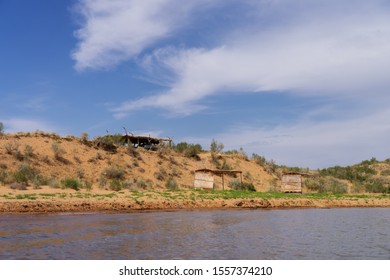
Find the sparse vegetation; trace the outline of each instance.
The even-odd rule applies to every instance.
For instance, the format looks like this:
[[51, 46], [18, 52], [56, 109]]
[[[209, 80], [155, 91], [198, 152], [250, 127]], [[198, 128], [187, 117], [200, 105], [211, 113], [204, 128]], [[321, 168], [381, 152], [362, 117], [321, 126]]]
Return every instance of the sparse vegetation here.
[[[71, 136], [63, 137], [53, 133], [35, 132], [9, 135], [0, 138], [0, 149], [2, 160], [0, 167], [0, 184], [8, 186], [13, 183], [22, 185], [30, 190], [45, 185], [55, 188], [67, 187], [74, 178], [78, 179], [77, 189], [91, 189], [93, 183], [105, 189], [116, 191], [140, 190], [144, 192], [152, 186], [156, 188], [176, 188], [179, 184], [183, 190], [184, 186], [192, 187], [194, 170], [198, 168], [207, 168], [225, 170], [239, 169], [243, 171], [243, 182], [240, 187], [234, 182], [231, 187], [236, 189], [270, 191], [275, 192], [280, 191], [281, 174], [285, 172], [297, 172], [315, 174], [304, 182], [305, 191], [314, 193], [329, 194], [360, 193], [390, 193], [390, 159], [381, 162], [374, 158], [352, 166], [344, 167], [337, 166], [316, 171], [306, 168], [282, 166], [257, 154], [252, 155], [252, 162], [246, 163], [248, 159], [243, 149], [223, 152], [223, 144], [213, 139], [210, 146], [210, 153], [203, 151], [201, 145], [181, 142], [171, 147], [161, 146], [157, 151], [138, 149], [121, 142], [121, 135], [109, 135], [97, 138], [93, 141], [88, 140], [88, 133], [83, 133], [79, 139]], [[64, 159], [67, 152], [71, 161]], [[255, 167], [253, 160], [261, 167]], [[28, 137], [36, 137], [33, 139], [23, 139]], [[194, 160], [202, 159], [201, 163]], [[39, 136], [43, 139], [34, 139]]]
[[20, 144], [15, 141], [11, 141], [4, 144], [4, 148], [5, 148], [7, 154], [11, 155], [16, 159], [20, 161], [21, 161], [24, 159], [23, 155], [19, 149], [20, 145]]
[[266, 158], [255, 153], [253, 155], [252, 153], [252, 158], [256, 163], [264, 168], [264, 170], [270, 174], [275, 174], [276, 172], [277, 166], [274, 160], [267, 160]]
[[238, 150], [234, 150], [236, 149], [230, 150], [225, 152], [225, 154], [232, 155], [238, 155], [245, 159], [245, 160], [249, 160], [249, 159], [246, 153], [242, 147]]
[[144, 178], [139, 178], [136, 183], [137, 188], [141, 189], [145, 189], [149, 186], [148, 185]]
[[332, 193], [337, 194], [346, 193], [348, 192], [348, 188], [346, 184], [346, 183], [339, 179], [327, 176], [325, 177], [306, 178], [303, 183], [309, 190], [314, 191], [320, 193]]
[[199, 160], [200, 160], [199, 153], [202, 152], [202, 146], [199, 144], [190, 144], [186, 142], [181, 142], [173, 146], [173, 149], [178, 152], [183, 154], [187, 157], [192, 158]]
[[156, 179], [161, 181], [165, 179], [165, 175], [160, 172], [156, 172], [155, 171], [154, 176]]
[[25, 163], [21, 163], [18, 167], [17, 171], [14, 174], [14, 176], [15, 182], [19, 183], [23, 183], [27, 185], [33, 180], [35, 179], [35, 177], [39, 175], [39, 173], [36, 169], [32, 168], [29, 164]]
[[87, 132], [83, 132], [81, 135], [80, 140], [83, 144], [87, 144], [89, 140], [89, 134]]
[[66, 153], [64, 149], [61, 146], [59, 142], [54, 142], [51, 147], [54, 154], [54, 158], [59, 161], [64, 161], [64, 157], [63, 157]]
[[122, 189], [122, 183], [121, 181], [117, 179], [113, 179], [113, 181], [112, 179], [109, 186], [110, 190], [117, 191], [123, 190]]
[[94, 141], [94, 144], [95, 146], [104, 150], [112, 153], [116, 153], [117, 151], [117, 147], [116, 142], [117, 144], [117, 138], [112, 136], [105, 136], [101, 137], [97, 137]]
[[69, 188], [78, 191], [80, 189], [81, 185], [80, 181], [76, 178], [66, 178], [62, 180], [61, 181], [61, 185], [65, 188]]
[[118, 166], [112, 166], [108, 167], [104, 170], [103, 175], [108, 179], [116, 180], [120, 180], [124, 179], [125, 175], [125, 170], [122, 168]]
[[83, 179], [85, 175], [85, 172], [83, 168], [81, 167], [77, 167], [76, 172], [78, 178]]
[[34, 150], [32, 146], [27, 144], [26, 146], [25, 144], [24, 155], [24, 159], [27, 160], [28, 160], [34, 156]]
[[224, 144], [219, 142], [214, 139], [213, 139], [210, 145], [210, 151], [213, 153], [220, 153], [222, 152], [224, 148]]
[[225, 170], [233, 170], [232, 166], [229, 165], [226, 160], [223, 160], [222, 165], [218, 167], [218, 169]]
[[253, 184], [251, 183], [246, 182], [242, 182], [238, 179], [232, 179], [229, 183], [229, 187], [230, 187], [234, 190], [239, 190], [252, 191], [256, 191], [256, 190]]
[[170, 190], [176, 190], [178, 189], [178, 185], [176, 181], [172, 178], [170, 178], [166, 183], [166, 188]]
[[0, 183], [3, 184], [7, 184], [9, 182], [8, 179], [8, 172], [6, 170], [0, 169]]
[[142, 160], [142, 158], [140, 154], [137, 150], [137, 149], [132, 146], [134, 145], [128, 145], [126, 151], [127, 149], [127, 153], [131, 156], [137, 159], [138, 160]]
[[[336, 179], [349, 181], [352, 186], [352, 192], [362, 192], [385, 193], [390, 193], [390, 179], [387, 174], [386, 169], [379, 174], [375, 167], [378, 162], [375, 157], [370, 160], [365, 160], [358, 164], [351, 166], [343, 167], [337, 166], [320, 170], [319, 173], [321, 178], [326, 177], [331, 177]], [[384, 163], [389, 164], [385, 160]]]

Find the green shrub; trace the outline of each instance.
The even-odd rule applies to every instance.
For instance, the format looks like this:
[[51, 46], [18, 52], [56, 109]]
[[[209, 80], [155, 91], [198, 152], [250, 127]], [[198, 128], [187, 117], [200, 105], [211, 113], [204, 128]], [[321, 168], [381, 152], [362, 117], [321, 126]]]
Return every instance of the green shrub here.
[[157, 171], [159, 172], [155, 172], [154, 175], [154, 176], [156, 179], [161, 181], [165, 179], [165, 175], [162, 173], [160, 172], [162, 171]]
[[88, 133], [86, 132], [84, 132], [81, 134], [80, 141], [85, 144], [88, 143], [89, 137]]
[[81, 183], [81, 187], [87, 190], [88, 191], [92, 190], [93, 183], [89, 181], [83, 180]]
[[180, 153], [184, 153], [184, 151], [189, 147], [187, 146], [191, 145], [186, 142], [181, 142], [177, 144], [175, 144], [173, 145], [173, 149], [178, 152]]
[[148, 185], [146, 181], [142, 178], [139, 178], [137, 181], [136, 186], [137, 184], [137, 188], [141, 188], [144, 189], [148, 187]]
[[188, 147], [184, 154], [187, 157], [193, 158], [199, 160], [200, 160], [199, 154], [202, 150], [202, 149], [201, 145], [197, 144], [196, 145], [192, 145]]
[[167, 189], [172, 190], [176, 190], [178, 189], [178, 185], [176, 181], [172, 178], [170, 178], [166, 183], [165, 185]]
[[19, 149], [19, 143], [12, 141], [13, 142], [8, 142], [4, 144], [4, 148], [5, 148], [7, 154], [11, 155], [18, 160], [22, 161], [24, 159], [23, 155]]
[[343, 193], [347, 193], [348, 189], [348, 188], [345, 183], [340, 180], [336, 178], [331, 177], [327, 176], [329, 177], [306, 178], [304, 181], [304, 185], [310, 190], [315, 191], [319, 193], [332, 193], [336, 194]]
[[246, 182], [242, 182], [241, 187], [242, 190], [252, 191], [256, 191], [255, 187], [254, 187], [253, 183]]
[[252, 159], [259, 165], [263, 167], [265, 171], [271, 174], [274, 174], [277, 170], [278, 166], [273, 159], [269, 160], [268, 160], [264, 157], [254, 153], [253, 155], [252, 153]]
[[237, 150], [235, 149], [226, 151], [225, 154], [230, 155], [238, 155], [240, 156], [247, 161], [249, 160], [249, 159], [245, 151], [241, 146], [239, 150]]
[[55, 159], [60, 161], [63, 160], [63, 156], [64, 156], [66, 152], [65, 151], [60, 145], [60, 143], [56, 142], [54, 142], [51, 147], [54, 154]]
[[117, 191], [123, 190], [122, 189], [122, 183], [121, 181], [117, 179], [113, 179], [113, 181], [112, 179], [109, 186], [110, 190]]
[[255, 153], [253, 153], [252, 156], [252, 160], [254, 160], [258, 165], [263, 166], [265, 165], [266, 161], [265, 157], [259, 155]]
[[107, 178], [103, 175], [105, 174], [101, 174], [98, 179], [98, 184], [100, 188], [105, 188], [108, 182]]
[[253, 184], [248, 182], [241, 182], [241, 180], [239, 179], [232, 179], [229, 183], [229, 185], [232, 189], [237, 190], [255, 191], [257, 191], [256, 190]]
[[189, 144], [186, 142], [181, 142], [176, 145], [173, 146], [173, 149], [180, 153], [184, 154], [187, 157], [194, 158], [198, 160], [200, 160], [199, 154], [202, 150], [202, 146], [199, 144]]
[[248, 171], [247, 170], [244, 174], [244, 178], [248, 180], [251, 180], [252, 178], [252, 176], [250, 172]]
[[368, 179], [371, 175], [375, 175], [377, 172], [366, 164], [359, 164], [361, 165], [343, 167], [337, 166], [325, 169], [320, 170], [320, 175], [325, 176], [331, 176], [335, 177], [339, 179], [346, 179], [346, 180], [362, 182]]
[[85, 172], [83, 168], [81, 167], [77, 167], [76, 171], [77, 175], [78, 178], [83, 179], [85, 176]]
[[106, 178], [111, 179], [121, 180], [124, 179], [125, 175], [125, 170], [122, 168], [118, 166], [109, 166], [111, 167], [107, 167], [104, 171], [103, 174]]
[[6, 170], [0, 169], [0, 183], [4, 184], [8, 184], [9, 182], [9, 174]]
[[78, 179], [74, 178], [67, 178], [62, 180], [61, 179], [61, 183], [64, 188], [69, 188], [78, 191], [80, 189], [81, 185], [80, 181]]
[[222, 165], [217, 169], [226, 170], [230, 170], [234, 169], [225, 161], [227, 160], [223, 160], [223, 161]]
[[94, 145], [105, 150], [109, 152], [116, 153], [117, 151], [117, 146], [124, 146], [125, 144], [125, 140], [124, 140], [122, 135], [120, 134], [114, 134], [112, 135], [108, 135], [95, 138], [95, 140], [93, 142]]
[[375, 177], [377, 178], [373, 178], [368, 181], [364, 182], [363, 185], [366, 192], [375, 193], [390, 193], [390, 181], [388, 178], [384, 177]]
[[213, 153], [220, 153], [222, 152], [224, 148], [224, 144], [216, 141], [217, 140], [213, 139], [210, 145], [210, 151]]
[[61, 187], [60, 183], [57, 179], [53, 178], [52, 178], [48, 180], [48, 185], [53, 188], [57, 189]]
[[159, 180], [164, 180], [168, 174], [167, 173], [165, 169], [161, 166], [160, 165], [159, 171], [158, 171], [154, 173], [154, 177]]
[[27, 160], [34, 156], [34, 151], [32, 146], [30, 145], [25, 145], [24, 156], [25, 159]]
[[21, 163], [23, 164], [20, 164], [17, 170], [14, 174], [14, 178], [16, 182], [20, 183], [24, 183], [28, 185], [29, 181], [32, 181], [37, 175], [38, 177], [39, 172], [35, 169], [31, 167], [26, 163]]
[[37, 187], [49, 185], [50, 181], [51, 180], [47, 178], [40, 175], [36, 175], [32, 181], [33, 185], [37, 188]]

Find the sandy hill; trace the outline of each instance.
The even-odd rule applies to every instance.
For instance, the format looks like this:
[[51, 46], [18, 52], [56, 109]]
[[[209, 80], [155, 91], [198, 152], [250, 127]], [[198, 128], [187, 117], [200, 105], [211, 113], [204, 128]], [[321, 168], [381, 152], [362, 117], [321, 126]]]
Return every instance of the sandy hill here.
[[[17, 183], [22, 184], [27, 183], [29, 187], [38, 187], [42, 185], [48, 185], [55, 188], [64, 187], [67, 183], [70, 187], [76, 178], [84, 188], [120, 190], [124, 189], [154, 189], [177, 188], [188, 188], [193, 186], [194, 170], [203, 168], [216, 169], [215, 167], [239, 170], [243, 171], [243, 181], [252, 184], [257, 191], [268, 191], [280, 182], [277, 176], [271, 174], [253, 160], [248, 160], [243, 154], [220, 154], [212, 156], [211, 152], [199, 152], [198, 158], [190, 157], [166, 147], [153, 152], [142, 148], [130, 149], [125, 146], [117, 146], [115, 151], [108, 151], [96, 141], [90, 141], [72, 136], [62, 137], [52, 133], [35, 132], [31, 133], [8, 134], [0, 136], [0, 185], [7, 186]], [[234, 177], [224, 179], [227, 183], [234, 182]]]

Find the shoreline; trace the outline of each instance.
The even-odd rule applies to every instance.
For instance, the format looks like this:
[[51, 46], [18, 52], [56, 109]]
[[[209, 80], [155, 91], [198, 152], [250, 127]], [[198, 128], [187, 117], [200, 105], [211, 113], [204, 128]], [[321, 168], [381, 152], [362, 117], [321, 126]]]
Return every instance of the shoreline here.
[[101, 200], [91, 199], [81, 199], [75, 198], [63, 200], [55, 199], [47, 200], [43, 199], [31, 200], [0, 201], [0, 214], [47, 213], [82, 212], [130, 212], [135, 211], [139, 212], [146, 211], [208, 210], [233, 209], [283, 209], [318, 208], [390, 208], [390, 198], [353, 198], [327, 199], [312, 199], [296, 197], [297, 198], [273, 198], [269, 199], [259, 198], [210, 199], [208, 200], [196, 200], [180, 199], [176, 200], [166, 199], [145, 199], [141, 201], [126, 199]]

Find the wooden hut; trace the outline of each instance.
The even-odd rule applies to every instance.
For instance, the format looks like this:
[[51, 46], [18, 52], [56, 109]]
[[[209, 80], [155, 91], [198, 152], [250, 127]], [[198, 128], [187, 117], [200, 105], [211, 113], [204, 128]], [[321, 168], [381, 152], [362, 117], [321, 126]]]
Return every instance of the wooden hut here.
[[242, 184], [242, 171], [236, 170], [223, 170], [201, 169], [197, 169], [199, 170], [195, 170], [194, 187], [194, 188], [211, 190], [216, 188], [216, 182], [215, 177], [217, 176], [222, 179], [221, 180], [222, 190], [226, 189], [225, 188], [225, 175], [230, 176], [235, 176], [239, 175], [240, 184]]
[[282, 175], [282, 178], [281, 191], [287, 193], [302, 193], [302, 176], [304, 176], [304, 174], [300, 173], [296, 173], [290, 172], [292, 173], [286, 173]]

